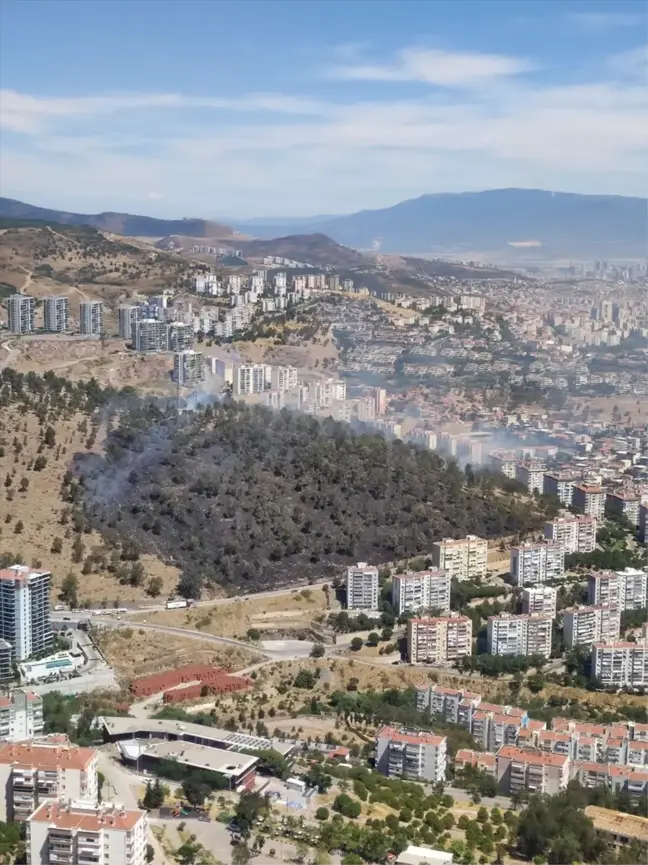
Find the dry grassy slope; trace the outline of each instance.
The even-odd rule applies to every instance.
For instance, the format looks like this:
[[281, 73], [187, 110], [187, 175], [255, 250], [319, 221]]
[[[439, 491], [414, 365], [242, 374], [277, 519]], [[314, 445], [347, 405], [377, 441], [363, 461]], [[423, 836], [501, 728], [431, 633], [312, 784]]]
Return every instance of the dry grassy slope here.
[[[68, 527], [60, 524], [60, 516], [65, 504], [60, 497], [61, 482], [74, 454], [85, 449], [86, 434], [77, 429], [82, 416], [55, 425], [57, 446], [62, 447], [58, 459], [56, 447], [42, 451], [48, 462], [42, 471], [29, 470], [26, 465], [37, 456], [40, 428], [36, 416], [30, 413], [22, 415], [13, 406], [0, 412], [0, 445], [5, 450], [0, 462], [0, 553], [20, 553], [27, 564], [37, 561], [52, 571], [54, 596], [68, 572], [73, 571], [79, 578], [79, 600], [94, 603], [119, 599], [122, 603], [140, 601], [147, 597], [143, 587], [122, 586], [110, 572], [81, 574], [82, 564], [72, 562], [72, 545], [75, 538], [64, 536]], [[162, 597], [172, 594], [178, 579], [178, 571], [149, 556], [142, 556], [147, 577], [160, 576], [163, 581]], [[103, 540], [97, 532], [83, 535], [87, 555], [96, 547], [103, 547]], [[56, 555], [50, 551], [55, 536], [63, 540], [62, 552]], [[22, 451], [15, 457], [12, 443], [15, 437], [22, 445]], [[28, 482], [28, 490], [20, 493], [19, 489], [23, 476]], [[15, 470], [11, 487], [4, 486], [5, 478]], [[21, 533], [15, 531], [19, 521], [24, 525]], [[9, 493], [14, 497], [10, 502], [7, 497]]]
[[165, 354], [145, 356], [137, 354], [127, 349], [124, 341], [117, 339], [107, 339], [103, 345], [99, 340], [79, 340], [58, 336], [45, 335], [5, 339], [0, 345], [0, 366], [7, 365], [23, 373], [33, 372], [40, 374], [50, 370], [73, 381], [86, 380], [94, 377], [102, 385], [118, 388], [132, 386], [143, 392], [171, 396], [176, 390], [170, 379], [172, 367], [172, 356]]
[[161, 635], [153, 632], [135, 628], [95, 629], [95, 639], [119, 678], [128, 679], [194, 663], [203, 663], [226, 668], [234, 672], [253, 664], [258, 657], [252, 651], [248, 652], [237, 647], [216, 647], [212, 644], [188, 637], [164, 635], [164, 651], [161, 650]]
[[268, 630], [285, 630], [306, 628], [313, 623], [317, 616], [326, 615], [327, 609], [326, 594], [320, 589], [308, 589], [284, 595], [256, 600], [253, 594], [249, 599], [242, 600], [211, 608], [198, 608], [179, 610], [162, 611], [144, 614], [133, 618], [134, 623], [140, 620], [160, 625], [199, 630], [203, 633], [223, 636], [244, 638], [248, 629], [255, 628], [261, 631]]

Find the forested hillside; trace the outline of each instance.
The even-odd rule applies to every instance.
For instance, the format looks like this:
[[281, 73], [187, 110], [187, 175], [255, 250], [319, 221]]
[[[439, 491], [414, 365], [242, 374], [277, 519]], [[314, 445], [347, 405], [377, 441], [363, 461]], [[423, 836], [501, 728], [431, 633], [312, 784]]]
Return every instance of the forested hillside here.
[[446, 465], [437, 455], [371, 434], [354, 434], [348, 425], [228, 402], [177, 417], [151, 402], [141, 402], [121, 415], [121, 424], [108, 435], [105, 457], [85, 454], [77, 459], [69, 498], [84, 503], [88, 520], [111, 542], [154, 553], [182, 569], [181, 592], [196, 596], [206, 581], [227, 584], [245, 591], [312, 577], [327, 577], [359, 559], [379, 564], [430, 550], [434, 539], [473, 533], [489, 537], [537, 528], [540, 518], [534, 507], [494, 490], [491, 477], [471, 478], [471, 487], [455, 464]]

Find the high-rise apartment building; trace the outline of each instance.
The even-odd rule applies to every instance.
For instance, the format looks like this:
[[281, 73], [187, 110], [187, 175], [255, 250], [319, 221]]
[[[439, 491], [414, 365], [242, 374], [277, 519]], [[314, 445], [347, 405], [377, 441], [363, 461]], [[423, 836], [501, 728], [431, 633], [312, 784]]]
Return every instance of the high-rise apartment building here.
[[35, 654], [49, 649], [53, 643], [53, 634], [50, 616], [50, 599], [51, 575], [49, 571], [36, 570], [23, 565], [14, 565], [0, 571], [0, 637], [13, 645], [15, 660], [22, 661]]
[[14, 678], [13, 657], [14, 659], [13, 645], [7, 641], [0, 638], [0, 681], [5, 681]]
[[376, 735], [376, 770], [385, 776], [402, 779], [424, 781], [431, 783], [445, 781], [447, 762], [447, 738], [423, 731], [416, 731], [383, 727]]
[[605, 502], [605, 510], [606, 514], [612, 517], [625, 517], [635, 529], [639, 526], [639, 511], [641, 503], [641, 497], [626, 493], [615, 493], [607, 492]]
[[515, 479], [518, 462], [514, 453], [504, 452], [496, 452], [491, 454], [490, 461], [494, 472], [499, 473], [510, 479]]
[[63, 801], [43, 802], [28, 819], [26, 841], [29, 865], [116, 865], [146, 865], [148, 822], [146, 810], [127, 810], [122, 805], [109, 803], [100, 804], [68, 799]]
[[79, 314], [79, 328], [81, 334], [92, 335], [100, 336], [103, 332], [103, 303], [99, 301], [84, 301], [80, 303]]
[[55, 333], [66, 333], [69, 329], [69, 302], [67, 297], [63, 296], [51, 296], [44, 299], [44, 327], [45, 331]]
[[203, 382], [205, 378], [205, 366], [203, 354], [192, 350], [177, 352], [174, 355], [173, 381], [179, 385], [189, 387]]
[[11, 820], [25, 820], [43, 800], [69, 796], [78, 800], [96, 803], [98, 797], [97, 750], [75, 746], [57, 746], [45, 744], [37, 744], [26, 742], [0, 745], [0, 819], [4, 821]]
[[275, 390], [286, 391], [294, 389], [298, 386], [298, 372], [296, 367], [288, 366], [272, 366], [270, 372], [270, 381], [271, 389]]
[[24, 741], [36, 738], [42, 735], [44, 727], [42, 699], [39, 695], [23, 690], [12, 690], [9, 695], [0, 697], [0, 741], [15, 742]]
[[154, 319], [141, 319], [134, 322], [132, 326], [132, 339], [135, 350], [139, 352], [164, 352], [168, 350], [167, 333], [167, 326], [165, 322]]
[[544, 534], [546, 539], [562, 545], [566, 554], [579, 553], [586, 553], [594, 551], [596, 547], [596, 534], [599, 521], [594, 517], [582, 514], [559, 517], [545, 523]]
[[542, 543], [526, 543], [516, 547], [512, 547], [510, 551], [510, 573], [514, 584], [518, 586], [537, 585], [557, 579], [561, 579], [564, 575], [564, 564], [565, 552], [561, 544], [546, 541]]
[[529, 587], [522, 590], [522, 613], [527, 615], [538, 614], [546, 614], [554, 618], [556, 617], [557, 603], [557, 589], [547, 586], [542, 585], [535, 587]]
[[384, 388], [376, 387], [374, 390], [374, 402], [375, 414], [377, 417], [385, 414], [387, 406], [387, 393]]
[[135, 342], [135, 333], [134, 329], [140, 317], [140, 307], [137, 305], [120, 305], [117, 310], [118, 314], [118, 329], [119, 337], [124, 340]]
[[266, 366], [263, 364], [246, 364], [234, 366], [233, 375], [232, 391], [235, 396], [261, 393], [265, 390], [266, 378]]
[[416, 572], [409, 571], [405, 573], [394, 575], [392, 579], [392, 604], [398, 616], [402, 615], [405, 611], [418, 612], [425, 610], [437, 610], [443, 613], [450, 613], [450, 602], [451, 580], [449, 575], [446, 571], [436, 570], [427, 570]]
[[454, 663], [461, 657], [472, 654], [472, 620], [466, 616], [446, 616], [448, 617], [412, 618], [407, 621], [407, 651], [410, 664]]
[[167, 350], [175, 352], [181, 352], [191, 350], [194, 344], [194, 334], [193, 327], [180, 322], [175, 321], [165, 324], [166, 330], [166, 338]]
[[360, 562], [356, 565], [348, 568], [346, 581], [347, 597], [347, 609], [356, 611], [373, 612], [378, 612], [379, 588], [379, 573], [377, 567], [371, 566], [364, 562]]
[[8, 313], [8, 324], [10, 332], [17, 334], [32, 333], [35, 329], [35, 302], [34, 298], [17, 293], [9, 296]]
[[517, 464], [516, 469], [516, 480], [526, 488], [529, 494], [536, 492], [542, 495], [544, 484], [544, 475], [546, 471], [546, 467], [542, 462], [528, 461]]
[[595, 643], [592, 648], [591, 665], [592, 677], [601, 682], [604, 687], [624, 687], [643, 688], [648, 686], [648, 646], [645, 630], [642, 639], [636, 643], [623, 641], [617, 641], [608, 644], [602, 643]]
[[572, 500], [572, 504], [575, 509], [581, 513], [595, 517], [600, 520], [604, 518], [606, 494], [604, 490], [599, 486], [583, 484], [577, 484], [573, 486]]
[[544, 494], [557, 497], [565, 507], [569, 507], [572, 502], [573, 489], [575, 478], [573, 475], [566, 473], [557, 473], [551, 472], [544, 475]]
[[521, 615], [505, 614], [489, 617], [487, 625], [487, 650], [489, 654], [500, 655], [539, 655], [548, 658], [551, 652], [553, 616], [547, 614]]
[[590, 645], [596, 642], [612, 642], [619, 639], [620, 631], [620, 611], [618, 607], [606, 606], [581, 606], [564, 610], [563, 633], [565, 645], [568, 649], [572, 649], [579, 645]]
[[648, 539], [648, 504], [642, 502], [639, 508], [639, 521], [638, 530], [639, 540], [644, 544]]
[[478, 577], [486, 577], [488, 546], [487, 541], [469, 534], [465, 539], [445, 539], [439, 542], [435, 542], [432, 547], [432, 561], [435, 569], [447, 571], [451, 579], [464, 580], [473, 580]]
[[588, 574], [588, 594], [587, 601], [589, 605], [615, 606], [622, 610], [639, 610], [645, 608], [648, 602], [648, 574], [644, 571], [631, 568], [627, 568], [622, 571], [601, 571]]

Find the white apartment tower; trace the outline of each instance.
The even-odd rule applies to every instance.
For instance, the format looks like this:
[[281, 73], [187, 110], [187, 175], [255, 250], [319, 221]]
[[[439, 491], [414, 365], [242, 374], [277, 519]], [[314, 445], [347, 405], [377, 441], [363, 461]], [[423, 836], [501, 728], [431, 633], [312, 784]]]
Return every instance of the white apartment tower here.
[[298, 386], [298, 375], [297, 368], [290, 366], [271, 366], [270, 379], [271, 389], [275, 390], [286, 391], [294, 389]]
[[45, 331], [53, 333], [66, 333], [69, 329], [69, 302], [67, 297], [63, 296], [52, 296], [44, 298], [44, 327]]
[[434, 543], [432, 549], [432, 561], [435, 568], [449, 573], [451, 579], [464, 580], [472, 580], [478, 577], [485, 577], [487, 570], [487, 559], [488, 545], [486, 540], [469, 534], [466, 538], [458, 540], [452, 539], [447, 539]]
[[135, 305], [120, 305], [118, 308], [118, 327], [119, 337], [124, 340], [135, 342], [134, 329], [139, 318], [140, 310], [139, 306]]
[[487, 631], [487, 645], [489, 654], [498, 655], [541, 655], [548, 658], [551, 652], [552, 632], [552, 616], [547, 614], [521, 615], [502, 614], [488, 618]]
[[347, 609], [369, 613], [378, 611], [379, 587], [379, 575], [377, 567], [371, 566], [364, 562], [360, 562], [356, 565], [349, 567], [347, 571], [346, 587], [347, 591]]
[[472, 620], [464, 615], [432, 618], [412, 618], [407, 621], [407, 648], [409, 661], [413, 664], [454, 663], [461, 657], [472, 654]]
[[568, 507], [571, 505], [573, 492], [574, 476], [567, 473], [555, 473], [551, 472], [544, 475], [544, 485], [543, 490], [546, 495], [552, 495], [558, 498], [563, 506]]
[[544, 475], [546, 471], [546, 467], [543, 463], [530, 461], [519, 463], [516, 467], [516, 480], [524, 485], [530, 495], [536, 492], [542, 495], [544, 486]]
[[598, 522], [595, 517], [587, 515], [571, 515], [563, 517], [559, 517], [545, 523], [544, 534], [546, 539], [562, 545], [566, 554], [579, 553], [586, 553], [594, 551], [596, 547], [596, 535]]
[[175, 352], [180, 352], [192, 349], [194, 342], [194, 336], [193, 327], [179, 322], [165, 323], [166, 331], [166, 338], [167, 350]]
[[595, 643], [592, 648], [592, 676], [606, 687], [631, 687], [642, 688], [648, 686], [648, 645], [645, 630], [642, 640], [635, 643], [622, 641], [614, 642], [610, 644], [600, 643]]
[[96, 865], [145, 865], [146, 861], [148, 826], [147, 813], [143, 810], [128, 810], [119, 804], [111, 803], [99, 803], [68, 800], [53, 802], [44, 802], [27, 820], [27, 854], [30, 865], [79, 865], [85, 863]]
[[439, 570], [427, 570], [416, 572], [408, 572], [395, 575], [392, 579], [392, 604], [398, 616], [402, 615], [405, 611], [418, 612], [425, 610], [438, 610], [442, 613], [450, 613], [450, 602], [451, 580], [448, 572]]
[[561, 579], [564, 575], [564, 564], [565, 552], [561, 544], [546, 541], [538, 544], [526, 543], [517, 547], [512, 547], [510, 553], [510, 573], [514, 584], [518, 586], [537, 585], [557, 579]]
[[645, 571], [629, 568], [622, 571], [602, 571], [588, 574], [588, 605], [605, 605], [618, 607], [621, 611], [644, 609], [647, 605], [648, 583], [648, 575]]
[[604, 516], [605, 508], [606, 493], [601, 487], [583, 484], [573, 486], [572, 501], [572, 506], [581, 513], [596, 517], [597, 519], [602, 520]]
[[173, 381], [180, 386], [190, 387], [203, 382], [205, 378], [205, 366], [203, 354], [192, 350], [187, 351], [179, 352], [174, 353], [174, 358]]
[[51, 572], [36, 570], [23, 565], [14, 565], [6, 569], [0, 570], [0, 637], [13, 645], [15, 660], [21, 661], [50, 648], [53, 642], [53, 634], [50, 616], [50, 602]]
[[384, 727], [376, 735], [376, 770], [385, 776], [411, 780], [426, 781], [432, 783], [445, 781], [447, 761], [447, 738], [423, 731], [404, 730]]
[[597, 642], [610, 643], [619, 639], [620, 631], [620, 612], [618, 607], [604, 606], [584, 606], [564, 609], [563, 632], [565, 644], [568, 649], [572, 649], [579, 645], [590, 645]]
[[234, 395], [247, 395], [260, 393], [264, 391], [266, 379], [266, 366], [263, 364], [245, 364], [235, 366], [233, 372], [233, 385], [232, 390]]
[[154, 319], [143, 319], [133, 322], [133, 344], [136, 351], [141, 352], [164, 352], [168, 350], [167, 335], [167, 326], [165, 322]]
[[99, 301], [84, 301], [80, 303], [79, 312], [79, 325], [80, 333], [88, 335], [95, 335], [100, 336], [103, 332], [103, 303]]
[[535, 587], [530, 587], [523, 589], [522, 596], [522, 613], [527, 615], [540, 614], [545, 614], [550, 615], [552, 619], [556, 617], [557, 603], [557, 590], [551, 587], [542, 585]]
[[36, 694], [22, 690], [14, 690], [7, 696], [0, 697], [0, 741], [15, 742], [30, 740], [41, 736], [44, 728], [42, 698]]
[[30, 333], [35, 330], [35, 302], [34, 298], [17, 293], [10, 296], [9, 300], [8, 319], [8, 324], [10, 332], [17, 334]]

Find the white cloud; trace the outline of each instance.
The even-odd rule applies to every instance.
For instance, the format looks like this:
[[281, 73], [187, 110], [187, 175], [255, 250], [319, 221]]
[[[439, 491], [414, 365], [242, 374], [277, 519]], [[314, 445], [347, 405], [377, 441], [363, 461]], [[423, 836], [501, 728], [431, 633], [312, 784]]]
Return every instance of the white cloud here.
[[470, 86], [493, 80], [516, 76], [533, 68], [529, 62], [520, 58], [494, 54], [459, 52], [429, 49], [407, 48], [398, 53], [394, 62], [386, 65], [356, 63], [352, 65], [336, 65], [327, 70], [330, 77], [347, 80], [411, 82], [419, 82], [448, 87]]
[[9, 130], [29, 134], [39, 134], [49, 121], [66, 118], [79, 118], [147, 110], [223, 110], [243, 112], [267, 112], [284, 114], [307, 115], [320, 114], [326, 111], [326, 106], [314, 100], [272, 93], [260, 93], [250, 94], [242, 98], [196, 97], [178, 94], [105, 94], [88, 97], [74, 97], [64, 98], [38, 97], [11, 90], [0, 90], [0, 126]]
[[606, 31], [613, 28], [639, 27], [643, 22], [644, 26], [646, 19], [644, 15], [629, 13], [599, 12], [590, 12], [573, 13], [569, 16], [570, 20], [578, 26], [586, 30], [595, 31]]
[[[148, 201], [147, 209], [164, 215], [243, 216], [341, 212], [383, 206], [423, 193], [506, 186], [525, 186], [645, 195], [646, 182], [646, 86], [636, 72], [642, 58], [636, 51], [601, 60], [596, 80], [562, 87], [510, 76], [528, 66], [510, 57], [505, 64], [474, 60], [484, 55], [451, 55], [474, 58], [472, 64], [447, 64], [444, 82], [458, 86], [449, 93], [432, 86], [414, 99], [356, 98], [340, 88], [338, 102], [282, 93], [251, 93], [239, 97], [128, 93], [52, 98], [10, 91], [0, 97], [1, 121], [10, 134], [3, 136], [0, 169], [4, 195], [73, 210], [135, 209]], [[442, 72], [428, 59], [406, 60], [409, 80], [421, 81], [422, 74], [438, 83]]]

